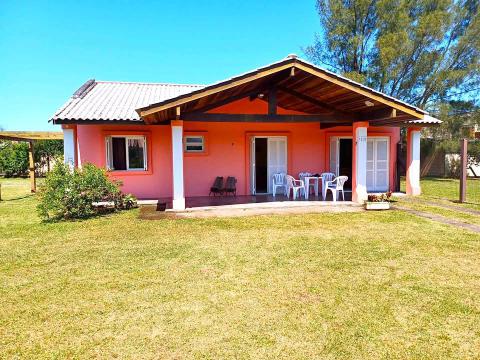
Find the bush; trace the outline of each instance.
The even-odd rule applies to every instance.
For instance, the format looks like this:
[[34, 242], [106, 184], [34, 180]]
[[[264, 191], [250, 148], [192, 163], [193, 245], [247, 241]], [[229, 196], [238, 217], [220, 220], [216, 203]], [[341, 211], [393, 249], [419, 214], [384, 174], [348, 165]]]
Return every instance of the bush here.
[[28, 144], [24, 142], [17, 142], [2, 140], [0, 140], [0, 173], [3, 173], [6, 177], [19, 176], [26, 174], [28, 171], [29, 162], [28, 157]]
[[107, 209], [116, 210], [130, 208], [136, 206], [136, 199], [131, 195], [125, 195], [119, 190], [120, 183], [111, 181], [107, 176], [105, 170], [99, 168], [92, 164], [86, 164], [80, 169], [70, 170], [69, 166], [61, 163], [55, 165], [52, 171], [47, 175], [44, 186], [39, 191], [40, 202], [37, 208], [39, 215], [44, 219], [71, 219], [86, 218], [97, 214]]

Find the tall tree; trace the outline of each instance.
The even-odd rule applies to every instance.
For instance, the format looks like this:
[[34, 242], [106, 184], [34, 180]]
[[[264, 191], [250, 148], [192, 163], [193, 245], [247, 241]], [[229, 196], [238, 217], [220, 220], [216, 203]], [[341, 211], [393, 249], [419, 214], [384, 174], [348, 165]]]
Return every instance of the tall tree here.
[[35, 149], [34, 153], [35, 157], [34, 159], [37, 164], [41, 167], [46, 166], [48, 173], [51, 169], [51, 166], [53, 161], [61, 158], [63, 154], [63, 140], [40, 140], [35, 142]]
[[480, 25], [479, 0], [317, 0], [317, 7], [322, 28], [313, 45], [305, 49], [307, 56], [314, 62], [340, 72], [352, 79], [361, 82], [388, 94], [425, 108], [437, 103], [458, 98], [478, 98], [480, 93]]

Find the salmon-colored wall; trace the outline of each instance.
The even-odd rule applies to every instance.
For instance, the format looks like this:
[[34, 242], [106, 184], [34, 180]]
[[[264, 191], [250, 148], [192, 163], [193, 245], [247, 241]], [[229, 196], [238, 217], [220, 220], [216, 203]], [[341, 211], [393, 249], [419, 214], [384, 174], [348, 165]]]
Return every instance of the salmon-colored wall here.
[[[190, 122], [184, 121], [184, 133], [200, 133], [205, 136], [207, 150], [205, 154], [185, 154], [184, 161], [185, 197], [206, 196], [216, 176], [235, 176], [237, 180], [237, 195], [250, 194], [250, 150], [249, 141], [252, 136], [266, 136], [279, 135], [287, 137], [288, 155], [288, 171], [296, 177], [300, 171], [318, 172], [329, 171], [329, 136], [352, 136], [352, 127], [339, 127], [321, 131], [318, 123], [246, 123], [214, 122]], [[110, 172], [110, 176], [123, 182], [123, 191], [135, 194], [140, 199], [167, 197], [172, 197], [171, 128], [167, 125], [88, 125], [77, 125], [78, 155], [79, 164], [89, 162], [104, 167], [106, 162], [105, 147], [105, 136], [112, 134], [144, 134], [147, 138], [148, 172]], [[238, 113], [263, 114], [267, 112], [268, 106], [265, 101], [244, 99], [228, 104], [211, 111], [219, 113]], [[396, 156], [396, 144], [401, 136], [398, 128], [368, 128], [368, 136], [377, 135], [390, 136], [390, 185], [394, 185], [394, 167]], [[300, 114], [278, 108], [278, 114]]]
[[109, 176], [123, 182], [122, 190], [128, 193], [132, 193], [142, 199], [153, 199], [161, 197], [170, 197], [172, 193], [171, 133], [171, 129], [169, 125], [155, 126], [149, 126], [141, 125], [137, 126], [127, 125], [77, 125], [78, 159], [80, 164], [93, 163], [104, 168], [106, 164], [105, 143], [105, 136], [110, 134], [121, 135], [135, 135], [142, 134], [147, 136], [148, 172], [139, 171], [129, 172], [125, 171], [115, 172], [109, 172]]

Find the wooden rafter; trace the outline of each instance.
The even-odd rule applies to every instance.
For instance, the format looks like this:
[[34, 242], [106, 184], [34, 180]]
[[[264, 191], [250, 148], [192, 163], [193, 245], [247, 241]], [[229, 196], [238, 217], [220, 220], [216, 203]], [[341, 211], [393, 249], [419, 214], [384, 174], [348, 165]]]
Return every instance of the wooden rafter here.
[[344, 117], [353, 117], [353, 114], [341, 110], [326, 103], [304, 94], [284, 86], [279, 86], [279, 90], [286, 93], [299, 99], [336, 114], [338, 114]]

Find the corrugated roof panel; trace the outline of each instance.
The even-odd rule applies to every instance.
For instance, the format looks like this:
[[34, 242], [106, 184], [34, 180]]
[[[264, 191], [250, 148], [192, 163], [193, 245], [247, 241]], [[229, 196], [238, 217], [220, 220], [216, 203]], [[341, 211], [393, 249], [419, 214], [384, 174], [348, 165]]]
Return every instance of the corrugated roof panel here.
[[203, 85], [152, 83], [117, 82], [105, 81], [90, 81], [90, 84], [86, 83], [60, 108], [57, 111], [52, 118], [53, 121], [62, 120], [133, 121], [141, 121], [135, 109], [157, 102], [166, 100], [204, 87]]

